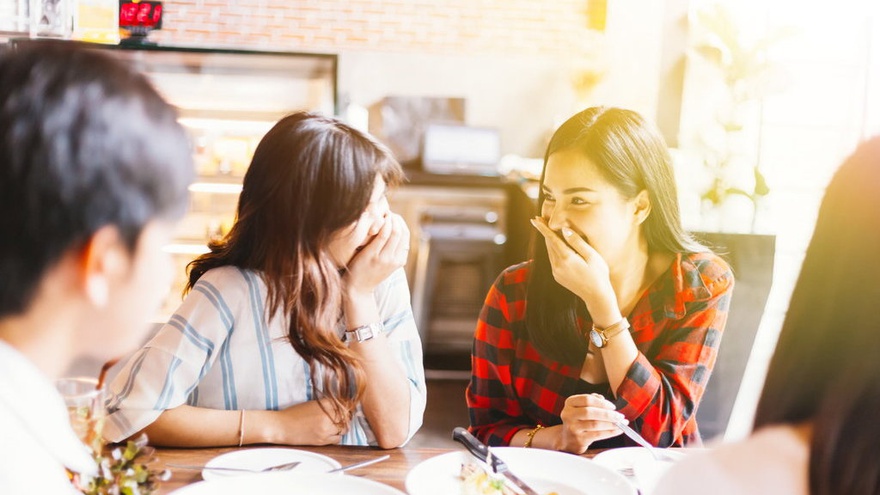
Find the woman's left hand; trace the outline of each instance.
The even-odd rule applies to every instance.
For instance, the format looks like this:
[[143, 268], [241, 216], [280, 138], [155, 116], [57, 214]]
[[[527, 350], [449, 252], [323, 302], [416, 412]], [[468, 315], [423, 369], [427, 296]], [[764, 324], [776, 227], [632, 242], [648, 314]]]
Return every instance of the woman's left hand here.
[[400, 215], [389, 212], [381, 229], [352, 259], [347, 267], [346, 283], [349, 291], [361, 294], [371, 294], [379, 284], [393, 272], [406, 264], [410, 243], [410, 232], [404, 220]]
[[553, 275], [556, 281], [582, 299], [592, 314], [595, 305], [616, 302], [613, 288], [610, 281], [609, 268], [602, 256], [579, 235], [568, 227], [563, 228], [562, 237], [548, 226], [546, 220], [541, 217], [537, 217], [532, 220], [532, 225], [544, 236]]

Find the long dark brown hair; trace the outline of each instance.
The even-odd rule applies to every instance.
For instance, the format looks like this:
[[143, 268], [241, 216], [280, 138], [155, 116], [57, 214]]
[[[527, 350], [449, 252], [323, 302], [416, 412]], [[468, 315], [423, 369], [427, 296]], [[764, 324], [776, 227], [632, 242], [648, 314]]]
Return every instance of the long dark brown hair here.
[[754, 428], [777, 424], [811, 423], [813, 430], [810, 449], [809, 474], [810, 493], [816, 495], [846, 494], [851, 495], [880, 493], [880, 450], [875, 446], [880, 430], [876, 417], [880, 407], [880, 367], [877, 360], [880, 355], [880, 262], [880, 138], [861, 145], [839, 169], [828, 186], [771, 362], [756, 413]]
[[[346, 427], [364, 389], [364, 374], [359, 360], [339, 339], [336, 332], [342, 309], [342, 275], [327, 248], [335, 233], [356, 221], [368, 205], [378, 173], [391, 188], [402, 180], [402, 170], [386, 148], [365, 134], [335, 119], [311, 113], [296, 113], [283, 118], [265, 135], [257, 147], [243, 182], [235, 223], [224, 239], [210, 244], [210, 251], [191, 262], [187, 292], [210, 269], [227, 265], [254, 270], [260, 273], [268, 288], [267, 320], [281, 311], [289, 318], [288, 336], [292, 347], [309, 363], [313, 388], [324, 397], [331, 399], [334, 416]], [[318, 372], [318, 365], [323, 365], [323, 373]]]
[[[641, 226], [651, 252], [697, 252], [706, 250], [688, 234], [681, 225], [674, 174], [666, 145], [658, 130], [636, 112], [617, 108], [592, 107], [575, 114], [559, 127], [552, 137], [545, 154], [541, 183], [543, 185], [548, 159], [552, 154], [564, 150], [577, 150], [597, 166], [606, 179], [626, 198], [633, 199], [642, 189], [648, 192], [651, 207], [650, 214]], [[587, 342], [577, 325], [578, 314], [586, 314], [585, 304], [570, 291], [557, 283], [553, 276], [545, 241], [533, 234], [531, 245], [532, 264], [527, 292], [526, 329], [530, 341], [548, 358], [570, 365], [582, 364], [587, 350]], [[541, 190], [538, 200], [539, 213], [545, 197]]]

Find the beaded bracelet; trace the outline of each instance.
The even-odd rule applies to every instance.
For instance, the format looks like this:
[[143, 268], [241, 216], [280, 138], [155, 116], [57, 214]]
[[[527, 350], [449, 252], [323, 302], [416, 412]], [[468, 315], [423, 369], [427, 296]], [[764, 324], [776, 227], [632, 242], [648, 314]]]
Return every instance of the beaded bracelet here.
[[524, 444], [524, 448], [531, 448], [534, 437], [538, 431], [544, 428], [544, 426], [539, 424], [535, 428], [528, 432], [526, 440]]

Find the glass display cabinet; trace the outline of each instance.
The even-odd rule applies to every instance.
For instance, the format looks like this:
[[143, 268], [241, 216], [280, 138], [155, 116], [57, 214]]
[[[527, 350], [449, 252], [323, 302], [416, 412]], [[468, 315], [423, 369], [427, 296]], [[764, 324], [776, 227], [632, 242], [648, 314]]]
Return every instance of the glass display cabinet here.
[[[186, 282], [186, 266], [196, 255], [207, 251], [207, 241], [225, 235], [234, 220], [242, 180], [257, 143], [278, 119], [291, 112], [306, 110], [332, 115], [337, 114], [337, 86], [338, 60], [336, 54], [277, 52], [186, 47], [103, 45], [94, 44], [95, 48], [105, 51], [129, 63], [147, 75], [161, 94], [179, 110], [180, 121], [190, 133], [198, 177], [191, 187], [191, 206], [185, 218], [179, 223], [174, 242], [165, 249], [175, 257], [176, 280], [155, 321], [165, 321], [181, 301], [182, 290]], [[58, 42], [49, 40], [15, 40], [11, 43]]]
[[337, 56], [332, 54], [290, 53], [174, 48], [159, 47], [146, 49], [120, 48], [112, 51], [147, 74], [160, 92], [179, 109], [181, 122], [188, 130], [192, 139], [197, 178], [191, 187], [191, 207], [185, 218], [179, 223], [175, 242], [166, 248], [174, 257], [177, 277], [157, 319], [165, 320], [178, 305], [186, 282], [186, 263], [207, 250], [206, 241], [224, 236], [232, 225], [243, 178], [258, 142], [278, 119], [293, 111], [308, 110], [332, 115], [336, 113]]

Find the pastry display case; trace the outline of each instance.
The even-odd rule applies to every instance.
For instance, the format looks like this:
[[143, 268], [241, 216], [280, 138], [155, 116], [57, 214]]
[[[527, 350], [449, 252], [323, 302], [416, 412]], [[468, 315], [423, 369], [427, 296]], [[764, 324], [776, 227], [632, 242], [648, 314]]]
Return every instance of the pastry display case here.
[[[187, 278], [186, 266], [193, 258], [207, 251], [207, 241], [224, 236], [233, 223], [242, 180], [258, 142], [278, 119], [291, 112], [306, 110], [336, 115], [338, 59], [335, 54], [278, 52], [186, 47], [103, 45], [94, 46], [126, 61], [147, 75], [159, 92], [179, 110], [180, 121], [190, 134], [197, 176], [190, 188], [191, 204], [187, 214], [178, 225], [174, 241], [165, 248], [175, 260], [175, 281], [155, 321], [165, 321], [179, 304]], [[41, 42], [45, 40], [16, 40], [17, 43]]]

